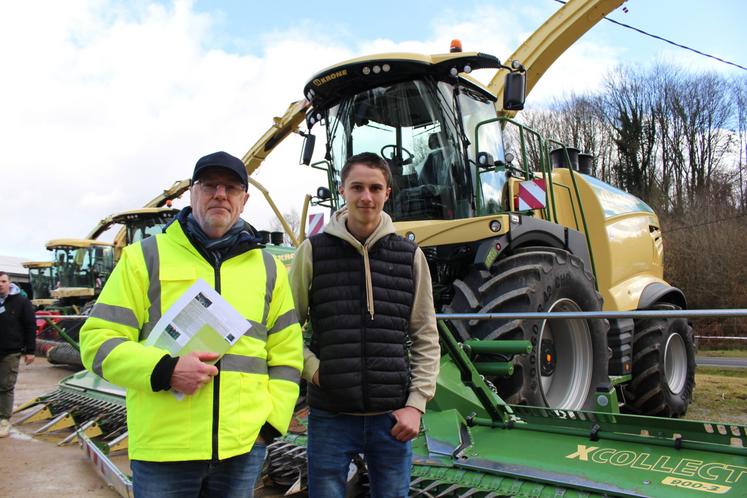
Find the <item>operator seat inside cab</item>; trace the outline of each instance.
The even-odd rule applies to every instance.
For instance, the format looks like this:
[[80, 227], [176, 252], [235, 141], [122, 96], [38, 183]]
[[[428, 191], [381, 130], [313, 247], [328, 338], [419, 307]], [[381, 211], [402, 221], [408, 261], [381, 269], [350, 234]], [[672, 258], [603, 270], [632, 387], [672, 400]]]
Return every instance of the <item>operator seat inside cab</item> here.
[[428, 138], [428, 144], [430, 151], [425, 161], [420, 173], [420, 184], [423, 185], [427, 184], [444, 185], [446, 177], [446, 163], [440, 138], [438, 133], [431, 133]]

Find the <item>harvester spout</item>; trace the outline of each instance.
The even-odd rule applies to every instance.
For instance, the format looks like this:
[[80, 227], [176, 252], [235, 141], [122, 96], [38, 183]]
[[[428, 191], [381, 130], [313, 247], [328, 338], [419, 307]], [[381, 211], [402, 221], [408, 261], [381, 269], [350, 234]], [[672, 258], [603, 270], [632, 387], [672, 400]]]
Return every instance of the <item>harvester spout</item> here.
[[[569, 0], [531, 35], [522, 44], [519, 48], [503, 62], [509, 67], [513, 61], [519, 61], [526, 69], [526, 96], [530, 93], [536, 83], [553, 63], [575, 42], [602, 19], [616, 8], [623, 4], [625, 0]], [[496, 106], [498, 111], [508, 116], [512, 116], [516, 113], [502, 108], [504, 89], [507, 69], [499, 69], [487, 87], [497, 96]]]

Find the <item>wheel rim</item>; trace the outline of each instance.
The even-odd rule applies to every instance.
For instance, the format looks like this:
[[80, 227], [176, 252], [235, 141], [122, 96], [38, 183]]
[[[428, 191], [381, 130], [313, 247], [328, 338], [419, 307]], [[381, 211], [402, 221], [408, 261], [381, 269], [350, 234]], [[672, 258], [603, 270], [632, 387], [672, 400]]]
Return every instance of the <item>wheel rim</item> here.
[[[547, 406], [555, 408], [576, 410], [584, 407], [591, 384], [593, 368], [593, 350], [590, 330], [587, 321], [580, 319], [570, 319], [566, 320], [544, 320], [539, 343], [536, 349], [536, 359], [541, 371], [540, 375], [542, 395]], [[582, 311], [574, 301], [568, 299], [562, 299], [555, 302], [548, 311], [553, 312], [571, 312]], [[552, 361], [542, 354], [554, 350], [556, 356]]]
[[686, 383], [687, 377], [687, 350], [682, 336], [676, 333], [672, 333], [668, 338], [666, 342], [664, 356], [664, 367], [667, 385], [671, 392], [678, 395], [683, 389]]

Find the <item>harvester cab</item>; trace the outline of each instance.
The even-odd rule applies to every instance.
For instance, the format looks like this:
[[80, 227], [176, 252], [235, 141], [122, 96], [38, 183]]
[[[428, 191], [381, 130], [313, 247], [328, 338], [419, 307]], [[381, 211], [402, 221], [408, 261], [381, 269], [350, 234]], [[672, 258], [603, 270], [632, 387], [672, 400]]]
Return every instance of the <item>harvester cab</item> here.
[[46, 249], [53, 252], [53, 260], [56, 266], [57, 280], [51, 295], [65, 305], [81, 305], [93, 299], [99, 292], [114, 267], [113, 243], [87, 239], [56, 239], [47, 242]]
[[53, 262], [49, 261], [36, 261], [34, 262], [24, 262], [23, 266], [28, 269], [32, 290], [32, 304], [38, 309], [54, 304], [55, 300], [52, 296], [52, 291], [57, 280], [57, 270]]
[[[144, 204], [143, 208], [161, 208], [166, 211], [170, 211], [174, 200], [180, 198], [183, 193], [187, 191], [190, 185], [190, 179], [177, 180], [168, 188], [162, 191], [155, 197]], [[122, 215], [129, 212], [125, 212], [120, 214], [110, 215], [100, 220], [86, 236], [87, 239], [97, 239], [105, 232], [110, 229], [113, 224], [130, 221]], [[126, 240], [126, 231], [120, 231], [115, 238], [115, 246], [118, 241]], [[114, 221], [116, 217], [119, 221]]]
[[[453, 220], [473, 217], [496, 207], [496, 196], [499, 200], [503, 190], [491, 185], [491, 196], [481, 192], [474, 164], [474, 143], [470, 138], [477, 123], [495, 117], [495, 97], [482, 85], [467, 75], [474, 70], [504, 67], [496, 57], [479, 53], [450, 53], [430, 56], [411, 54], [388, 54], [349, 61], [320, 72], [304, 87], [305, 94], [312, 106], [306, 117], [309, 128], [322, 121], [326, 125], [327, 145], [325, 161], [332, 178], [331, 190], [336, 206], [340, 205], [337, 189], [341, 166], [349, 156], [366, 151], [376, 151], [388, 161], [393, 175], [392, 192], [386, 209], [395, 221]], [[518, 69], [510, 74], [505, 105], [516, 109], [523, 105], [523, 73]], [[496, 160], [503, 160], [502, 135], [498, 133], [483, 139], [482, 144]]]
[[[307, 137], [315, 125], [322, 124], [326, 140], [324, 159], [312, 166], [326, 170], [332, 210], [342, 208], [344, 200], [338, 195], [340, 169], [349, 157], [362, 152], [377, 152], [386, 159], [392, 171], [391, 196], [385, 207], [400, 234], [421, 246], [429, 262], [437, 311], [458, 313], [565, 312], [685, 307], [684, 295], [663, 280], [662, 246], [657, 216], [644, 202], [578, 170], [578, 151], [543, 137], [503, 113], [522, 109], [527, 83], [524, 65], [514, 60], [507, 66], [489, 54], [453, 52], [434, 55], [402, 53], [374, 55], [342, 62], [313, 76], [303, 89], [310, 107], [306, 115]], [[532, 344], [532, 353], [502, 358], [514, 367], [490, 378], [500, 396], [509, 403], [570, 409], [600, 410], [598, 392], [607, 393], [607, 402], [631, 412], [679, 417], [685, 413], [694, 385], [693, 332], [685, 320], [515, 320], [454, 321], [459, 340], [526, 340]], [[505, 71], [500, 103], [492, 90], [469, 75], [480, 68]], [[633, 360], [635, 333], [642, 330], [640, 347], [656, 347], [657, 354]], [[301, 156], [310, 157], [307, 146]]]
[[122, 228], [114, 240], [114, 253], [115, 261], [118, 261], [119, 257], [124, 246], [134, 243], [161, 232], [168, 223], [175, 218], [179, 211], [177, 209], [168, 207], [147, 207], [126, 211], [116, 214], [111, 217], [112, 223], [122, 225]]

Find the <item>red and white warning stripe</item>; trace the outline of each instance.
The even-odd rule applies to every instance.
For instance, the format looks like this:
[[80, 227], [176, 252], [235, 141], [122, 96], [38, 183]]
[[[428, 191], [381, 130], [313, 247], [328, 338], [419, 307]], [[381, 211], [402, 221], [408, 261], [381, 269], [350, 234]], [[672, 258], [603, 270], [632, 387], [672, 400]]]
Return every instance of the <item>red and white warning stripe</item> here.
[[309, 215], [307, 232], [307, 236], [309, 237], [321, 232], [324, 225], [324, 213], [314, 213]]
[[519, 189], [517, 203], [517, 209], [521, 211], [526, 210], [543, 209], [546, 205], [546, 187], [545, 180], [541, 179], [535, 179], [522, 182], [519, 185]]

